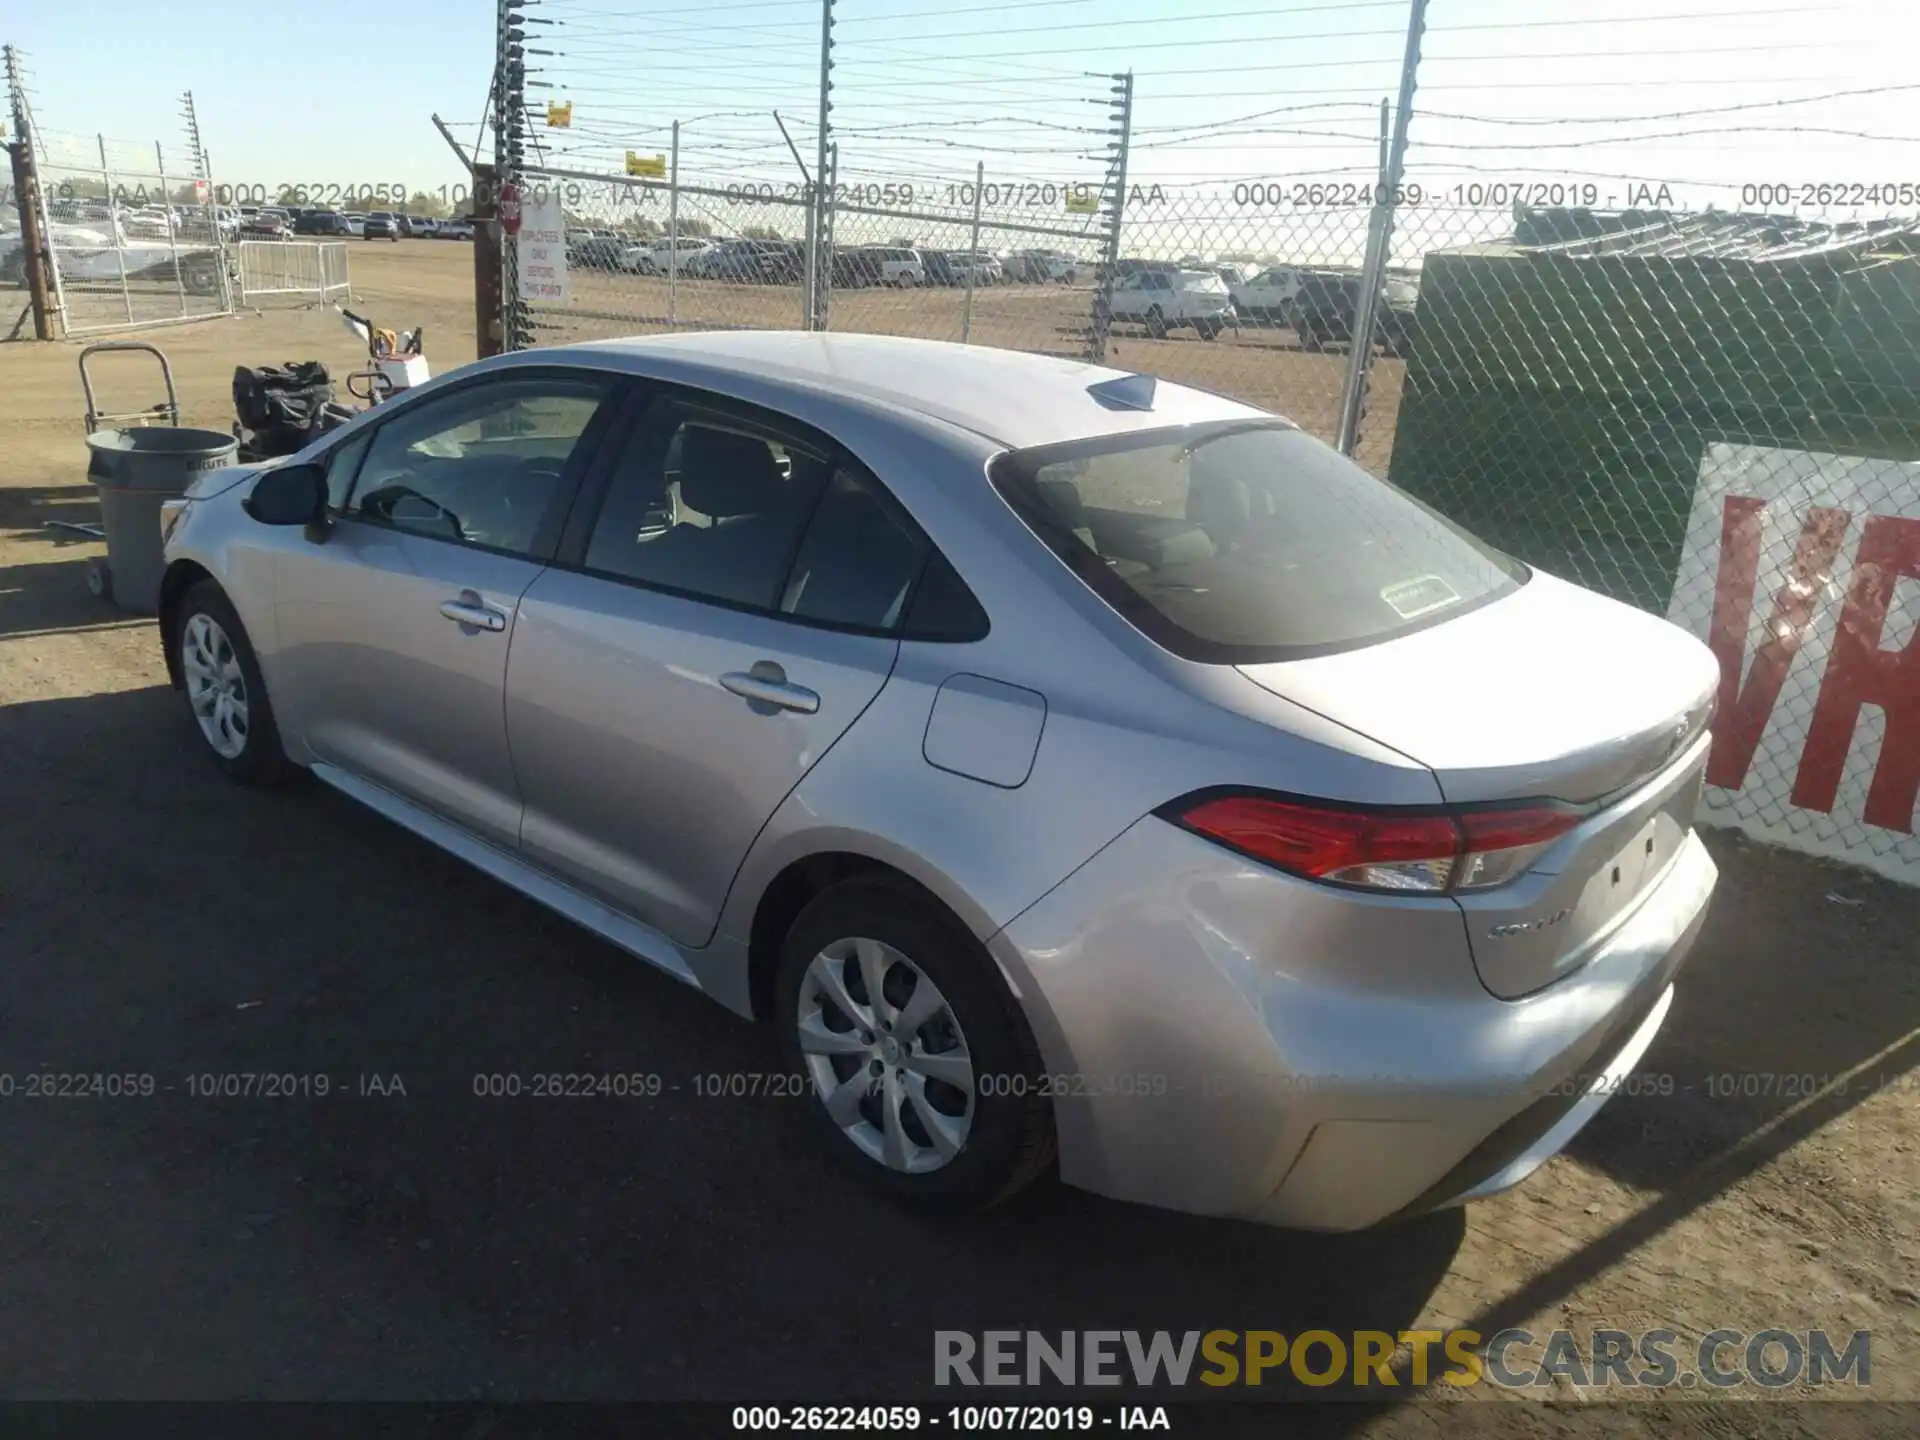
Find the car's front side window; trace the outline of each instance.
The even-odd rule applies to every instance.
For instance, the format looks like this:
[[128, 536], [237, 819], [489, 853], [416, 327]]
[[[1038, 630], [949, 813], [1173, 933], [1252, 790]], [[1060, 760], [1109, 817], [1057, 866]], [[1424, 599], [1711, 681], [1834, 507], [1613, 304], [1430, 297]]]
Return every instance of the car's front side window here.
[[346, 516], [433, 538], [532, 556], [559, 499], [567, 464], [603, 399], [608, 381], [584, 374], [564, 376], [514, 376], [480, 382], [411, 406], [375, 427], [343, 512]]
[[355, 479], [374, 432], [372, 427], [365, 427], [359, 434], [335, 447], [325, 459], [329, 510], [337, 515], [345, 509]]

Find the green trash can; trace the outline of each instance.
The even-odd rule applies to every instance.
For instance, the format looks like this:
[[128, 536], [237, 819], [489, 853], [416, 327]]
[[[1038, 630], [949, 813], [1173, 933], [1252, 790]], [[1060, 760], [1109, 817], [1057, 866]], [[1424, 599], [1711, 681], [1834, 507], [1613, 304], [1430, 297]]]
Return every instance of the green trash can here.
[[[88, 589], [123, 608], [141, 614], [156, 614], [163, 569], [160, 512], [163, 501], [181, 495], [201, 473], [237, 463], [238, 439], [229, 433], [178, 426], [179, 410], [169, 365], [157, 347], [135, 342], [113, 342], [87, 347], [78, 360], [87, 406], [86, 423], [90, 460], [87, 478], [97, 486], [107, 558], [88, 564]], [[159, 360], [167, 391], [167, 401], [140, 412], [105, 414], [97, 411], [87, 363], [90, 356], [108, 350], [149, 352]], [[105, 421], [164, 418], [173, 424], [107, 427]]]

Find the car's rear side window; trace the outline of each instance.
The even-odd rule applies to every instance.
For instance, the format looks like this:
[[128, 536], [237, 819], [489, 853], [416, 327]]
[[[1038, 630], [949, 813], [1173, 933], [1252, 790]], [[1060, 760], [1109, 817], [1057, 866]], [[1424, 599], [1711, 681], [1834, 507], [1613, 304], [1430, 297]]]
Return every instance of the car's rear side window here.
[[1449, 618], [1512, 591], [1526, 580], [1526, 567], [1483, 544], [1425, 506], [1294, 427], [1278, 421], [1220, 424], [1127, 434], [1003, 454], [991, 466], [994, 484], [1027, 524], [1103, 598], [1157, 644], [1187, 658], [1216, 663], [1252, 663], [1309, 656], [1375, 643]]

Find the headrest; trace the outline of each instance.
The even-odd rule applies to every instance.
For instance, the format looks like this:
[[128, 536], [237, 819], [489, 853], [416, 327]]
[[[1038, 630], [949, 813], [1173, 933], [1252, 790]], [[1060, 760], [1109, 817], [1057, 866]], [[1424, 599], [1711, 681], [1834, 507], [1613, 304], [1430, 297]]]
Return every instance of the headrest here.
[[1070, 479], [1037, 480], [1036, 487], [1042, 499], [1055, 518], [1068, 529], [1077, 529], [1085, 525], [1085, 503], [1077, 485]]
[[749, 436], [692, 425], [681, 432], [679, 466], [681, 499], [694, 511], [717, 519], [765, 513], [781, 501], [787, 484], [767, 443]]

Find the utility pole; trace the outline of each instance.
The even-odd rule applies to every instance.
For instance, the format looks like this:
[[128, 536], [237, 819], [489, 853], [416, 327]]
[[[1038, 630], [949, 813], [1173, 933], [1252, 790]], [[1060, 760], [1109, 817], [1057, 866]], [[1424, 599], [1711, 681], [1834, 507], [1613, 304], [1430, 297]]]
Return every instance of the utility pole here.
[[825, 329], [832, 263], [825, 238], [832, 233], [831, 212], [833, 201], [829, 171], [832, 54], [835, 0], [822, 0], [817, 130], [815, 212], [811, 229], [813, 244], [809, 258], [812, 271], [808, 288], [812, 297], [809, 313], [809, 329]]
[[1117, 128], [1117, 138], [1109, 144], [1109, 196], [1108, 226], [1093, 304], [1087, 358], [1095, 363], [1104, 363], [1111, 329], [1111, 295], [1118, 265], [1125, 204], [1133, 93], [1133, 74], [1129, 72], [1113, 75], [1111, 123]]
[[[525, 139], [525, 88], [526, 82], [523, 13], [518, 0], [499, 0], [497, 9], [496, 70], [497, 91], [493, 104], [495, 139], [494, 211], [497, 217], [502, 190], [513, 186], [516, 206], [525, 202], [521, 190]], [[524, 348], [529, 342], [528, 314], [520, 292], [517, 246], [512, 237], [502, 235], [500, 241], [502, 348], [508, 352]], [[491, 229], [500, 230], [497, 220]]]
[[41, 223], [42, 208], [29, 109], [27, 104], [19, 53], [12, 45], [4, 46], [4, 69], [8, 88], [13, 137], [9, 146], [15, 200], [19, 215], [24, 279], [30, 296], [36, 339], [52, 340], [52, 316], [54, 311], [49, 280], [50, 255]]

